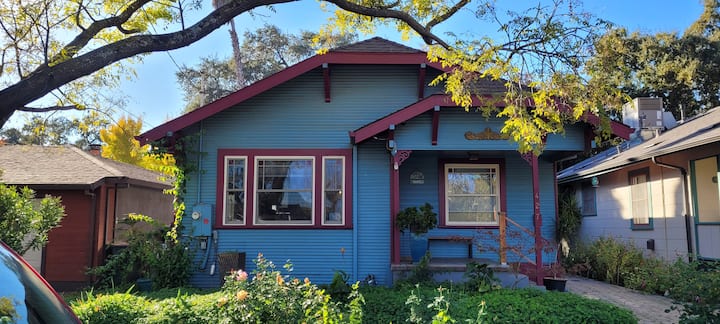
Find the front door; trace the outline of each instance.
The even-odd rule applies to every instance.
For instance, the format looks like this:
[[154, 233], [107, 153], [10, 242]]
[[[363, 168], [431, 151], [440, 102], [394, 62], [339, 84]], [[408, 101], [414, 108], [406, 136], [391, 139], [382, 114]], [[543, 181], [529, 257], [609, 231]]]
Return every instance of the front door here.
[[710, 259], [720, 259], [720, 249], [716, 249], [720, 244], [720, 193], [718, 181], [718, 177], [720, 176], [717, 156], [710, 157], [691, 161], [691, 176], [695, 217], [696, 250], [699, 257]]

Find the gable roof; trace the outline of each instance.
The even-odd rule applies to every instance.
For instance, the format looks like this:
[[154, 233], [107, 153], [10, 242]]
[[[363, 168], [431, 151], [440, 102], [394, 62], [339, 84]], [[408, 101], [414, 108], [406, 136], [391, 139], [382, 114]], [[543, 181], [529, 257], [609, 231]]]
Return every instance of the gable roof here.
[[379, 37], [369, 39], [332, 50], [326, 54], [313, 56], [224, 97], [156, 127], [136, 137], [142, 145], [159, 140], [220, 112], [232, 107], [325, 64], [371, 64], [394, 65], [417, 65], [424, 64], [439, 70], [446, 70], [438, 63], [433, 63], [428, 61], [426, 53]]
[[[407, 121], [427, 111], [434, 109], [435, 106], [442, 107], [459, 107], [452, 100], [450, 95], [438, 94], [430, 96], [394, 112], [375, 121], [359, 128], [349, 133], [352, 143], [360, 143], [388, 129], [390, 125], [397, 125]], [[611, 121], [611, 130], [613, 134], [624, 139], [628, 139], [633, 129], [626, 125], [616, 121]], [[592, 125], [597, 126], [600, 124], [600, 119], [594, 115], [587, 113], [581, 119]], [[472, 106], [482, 106], [487, 103], [482, 102], [485, 99], [476, 96], [472, 98]], [[501, 83], [497, 81], [487, 81], [488, 89], [492, 89], [492, 82]], [[496, 101], [496, 107], [503, 107], [504, 101]]]
[[563, 170], [558, 173], [558, 182], [564, 183], [612, 172], [630, 165], [665, 155], [720, 141], [720, 107], [717, 107], [703, 114], [695, 117], [643, 143], [639, 138], [623, 143], [618, 147], [612, 148]]
[[0, 169], [2, 169], [1, 182], [11, 185], [25, 185], [33, 187], [53, 188], [64, 187], [84, 187], [90, 189], [94, 189], [104, 181], [111, 179], [125, 183], [132, 183], [148, 187], [159, 188], [171, 188], [170, 184], [160, 180], [161, 174], [132, 165], [98, 157], [73, 146], [4, 145], [0, 145]]

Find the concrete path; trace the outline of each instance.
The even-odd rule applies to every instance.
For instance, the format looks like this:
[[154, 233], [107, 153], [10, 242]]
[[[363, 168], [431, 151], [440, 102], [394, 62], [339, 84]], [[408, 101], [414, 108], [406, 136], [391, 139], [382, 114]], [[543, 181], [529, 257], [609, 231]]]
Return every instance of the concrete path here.
[[566, 285], [567, 291], [593, 299], [603, 300], [618, 306], [632, 311], [638, 319], [638, 323], [643, 324], [655, 324], [678, 323], [679, 314], [676, 310], [665, 314], [665, 310], [670, 308], [673, 304], [671, 299], [660, 296], [647, 294], [622, 287], [581, 277], [570, 277]]

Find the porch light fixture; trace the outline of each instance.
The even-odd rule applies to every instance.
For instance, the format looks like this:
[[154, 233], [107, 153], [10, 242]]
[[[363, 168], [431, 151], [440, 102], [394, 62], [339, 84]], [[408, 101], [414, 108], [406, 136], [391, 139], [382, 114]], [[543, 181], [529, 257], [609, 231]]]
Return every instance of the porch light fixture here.
[[599, 181], [597, 177], [592, 177], [591, 179], [591, 183], [592, 187], [596, 188], [599, 187]]

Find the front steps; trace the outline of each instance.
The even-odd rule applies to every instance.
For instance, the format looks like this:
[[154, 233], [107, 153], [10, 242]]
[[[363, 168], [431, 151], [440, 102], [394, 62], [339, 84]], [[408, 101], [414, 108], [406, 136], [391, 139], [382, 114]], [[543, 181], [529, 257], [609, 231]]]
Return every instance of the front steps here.
[[[493, 270], [494, 276], [499, 279], [502, 287], [507, 288], [525, 288], [532, 285], [527, 276], [521, 273], [515, 271], [506, 265], [501, 265], [491, 260], [479, 259], [455, 258], [432, 258], [428, 264], [428, 268], [433, 274], [433, 279], [437, 282], [444, 282], [461, 283], [465, 281], [464, 274], [466, 270], [466, 265], [471, 262], [483, 264], [488, 264], [488, 267]], [[393, 265], [392, 264], [393, 282], [406, 278], [410, 275], [412, 271], [417, 265], [417, 263], [402, 263]]]

